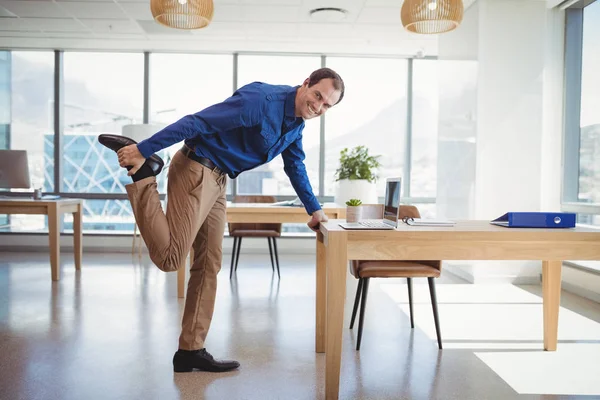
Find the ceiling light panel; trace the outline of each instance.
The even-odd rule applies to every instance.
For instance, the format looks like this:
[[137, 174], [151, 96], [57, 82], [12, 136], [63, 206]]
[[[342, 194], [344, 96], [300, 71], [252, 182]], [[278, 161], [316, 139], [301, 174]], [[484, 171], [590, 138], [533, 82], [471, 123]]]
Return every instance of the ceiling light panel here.
[[[127, 17], [121, 9], [116, 3], [112, 2], [71, 2], [60, 1], [57, 4], [75, 18], [87, 18], [91, 17], [109, 19], [123, 19]], [[149, 2], [146, 6], [150, 7]]]
[[67, 13], [54, 2], [46, 1], [2, 1], [1, 6], [20, 17], [33, 17], [56, 18], [66, 18], [70, 17]]

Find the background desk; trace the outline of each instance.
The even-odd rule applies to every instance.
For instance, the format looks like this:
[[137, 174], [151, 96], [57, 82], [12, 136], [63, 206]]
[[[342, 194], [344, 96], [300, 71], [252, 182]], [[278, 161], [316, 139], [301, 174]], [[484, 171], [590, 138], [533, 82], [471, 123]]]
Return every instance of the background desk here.
[[51, 279], [57, 282], [60, 278], [60, 228], [59, 219], [61, 214], [66, 213], [73, 213], [74, 258], [77, 271], [81, 268], [82, 250], [82, 199], [76, 199], [34, 200], [32, 199], [9, 198], [5, 199], [0, 199], [0, 214], [15, 214], [48, 215], [48, 224], [51, 270]]
[[338, 226], [339, 221], [331, 221], [321, 225], [317, 240], [316, 352], [326, 352], [326, 374], [325, 399], [338, 399], [342, 342], [342, 330], [348, 260], [542, 260], [543, 312], [544, 349], [554, 351], [557, 347], [558, 316], [560, 300], [562, 260], [600, 260], [600, 231], [582, 228], [568, 229], [529, 229], [507, 228], [492, 225], [486, 221], [460, 221], [453, 227], [416, 227], [403, 224], [395, 231], [347, 231]]
[[[267, 204], [255, 203], [228, 203], [227, 208], [227, 223], [307, 223], [310, 218], [303, 207], [279, 206], [272, 206]], [[342, 207], [332, 203], [325, 203], [322, 208], [329, 219], [345, 219], [346, 215], [346, 207]], [[185, 292], [185, 287], [186, 267], [185, 265], [178, 269], [178, 297], [183, 299]], [[193, 252], [190, 252], [190, 268], [193, 261]]]

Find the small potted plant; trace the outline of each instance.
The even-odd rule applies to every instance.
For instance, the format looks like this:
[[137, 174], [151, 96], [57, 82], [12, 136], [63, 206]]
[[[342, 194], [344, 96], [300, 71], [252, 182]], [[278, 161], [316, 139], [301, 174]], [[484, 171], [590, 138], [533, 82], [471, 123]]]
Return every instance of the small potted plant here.
[[346, 202], [347, 207], [346, 214], [346, 222], [359, 222], [362, 216], [362, 206], [361, 208], [362, 201], [358, 199], [351, 199]]
[[342, 204], [354, 197], [358, 197], [362, 199], [367, 203], [377, 203], [377, 197], [375, 183], [378, 177], [376, 173], [377, 169], [381, 167], [379, 160], [379, 155], [374, 156], [369, 154], [369, 149], [365, 146], [358, 146], [351, 149], [345, 148], [340, 153], [339, 167], [335, 173], [335, 179], [338, 183], [336, 188], [335, 203]]

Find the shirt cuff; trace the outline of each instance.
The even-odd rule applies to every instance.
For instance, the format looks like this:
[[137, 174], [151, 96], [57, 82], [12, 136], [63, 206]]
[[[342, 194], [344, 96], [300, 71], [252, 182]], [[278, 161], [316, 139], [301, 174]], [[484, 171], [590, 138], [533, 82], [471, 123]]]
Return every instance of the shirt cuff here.
[[308, 214], [311, 215], [316, 211], [319, 210], [321, 210], [321, 207], [317, 199], [313, 195], [313, 200], [311, 200], [307, 205], [306, 203], [305, 208]]
[[137, 147], [140, 152], [144, 158], [148, 158], [154, 154], [151, 144], [147, 140], [143, 140], [137, 144]]

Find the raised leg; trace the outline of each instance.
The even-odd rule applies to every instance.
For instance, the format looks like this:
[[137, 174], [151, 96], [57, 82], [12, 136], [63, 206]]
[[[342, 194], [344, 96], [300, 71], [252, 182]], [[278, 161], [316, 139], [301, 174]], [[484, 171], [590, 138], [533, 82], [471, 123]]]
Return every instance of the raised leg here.
[[544, 349], [548, 351], [556, 351], [557, 345], [558, 321], [560, 301], [561, 283], [562, 261], [543, 261], [542, 268], [543, 304], [544, 338]]
[[412, 287], [412, 278], [407, 278], [408, 295], [409, 299], [409, 306], [410, 318], [411, 328], [414, 328], [413, 307]]
[[318, 353], [325, 353], [326, 318], [326, 283], [327, 279], [326, 270], [326, 250], [324, 242], [324, 236], [319, 232], [316, 236], [316, 318], [315, 325], [316, 329], [315, 334], [315, 351]]
[[60, 243], [59, 220], [58, 207], [57, 203], [53, 202], [48, 204], [48, 219], [49, 241], [50, 254], [51, 272], [51, 277], [53, 281], [58, 281], [60, 278]]
[[175, 154], [169, 168], [168, 175], [168, 200], [166, 212], [163, 212], [155, 177], [148, 177], [132, 183], [125, 186], [139, 230], [148, 248], [150, 258], [158, 268], [166, 272], [175, 271], [183, 265], [191, 247], [196, 234], [220, 195], [220, 191], [224, 176], [212, 172], [200, 164], [188, 158], [180, 151]]
[[440, 329], [438, 313], [436, 293], [434, 277], [428, 277], [428, 281], [429, 287], [432, 306], [434, 318], [436, 332], [438, 344], [439, 349], [442, 349], [441, 333]]
[[325, 388], [327, 400], [337, 400], [339, 395], [339, 387], [342, 345], [342, 336], [344, 312], [344, 305], [346, 292], [347, 250], [347, 232], [337, 231], [329, 231], [327, 241], [327, 316], [326, 339], [326, 377]]
[[76, 270], [80, 270], [82, 262], [82, 205], [80, 202], [77, 207], [77, 211], [73, 215], [74, 246], [74, 256], [75, 266]]
[[353, 329], [353, 327], [356, 315], [360, 301], [360, 297], [362, 290], [363, 283], [363, 279], [359, 278], [356, 292], [352, 315], [350, 324], [349, 329]]
[[356, 351], [360, 350], [360, 348], [362, 337], [365, 310], [368, 293], [369, 283], [370, 278], [363, 278], [364, 281], [362, 289], [362, 296], [360, 308], [359, 323], [357, 342]]

